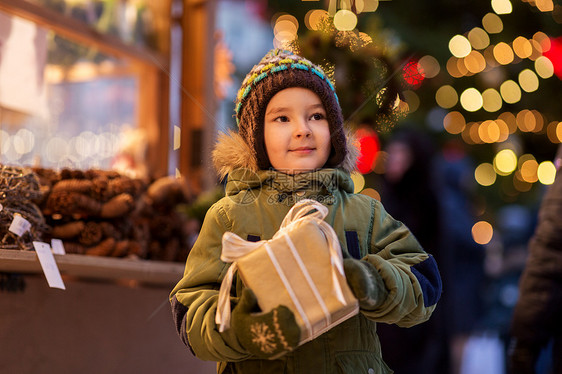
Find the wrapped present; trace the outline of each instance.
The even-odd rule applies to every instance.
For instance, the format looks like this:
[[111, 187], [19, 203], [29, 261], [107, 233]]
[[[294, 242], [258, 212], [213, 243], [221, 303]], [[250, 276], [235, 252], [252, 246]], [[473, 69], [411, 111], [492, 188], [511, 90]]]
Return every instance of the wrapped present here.
[[301, 330], [301, 345], [315, 338], [333, 327], [358, 313], [358, 303], [349, 287], [345, 278], [341, 248], [336, 234], [331, 226], [322, 219], [328, 214], [327, 208], [313, 200], [304, 200], [294, 205], [284, 219], [279, 230], [272, 239], [255, 242], [249, 242], [230, 232], [223, 234], [221, 260], [232, 263], [221, 285], [216, 320], [221, 332], [230, 327], [230, 291], [234, 275], [237, 269], [245, 285], [255, 293], [262, 311], [267, 312], [280, 305], [284, 305], [292, 311]]

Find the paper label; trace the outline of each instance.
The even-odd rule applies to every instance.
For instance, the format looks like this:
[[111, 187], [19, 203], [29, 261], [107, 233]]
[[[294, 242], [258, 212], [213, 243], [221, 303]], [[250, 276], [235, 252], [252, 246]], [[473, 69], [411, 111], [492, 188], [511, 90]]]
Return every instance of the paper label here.
[[65, 286], [60, 274], [59, 270], [50, 247], [48, 243], [38, 242], [34, 241], [33, 244], [39, 259], [42, 268], [50, 288], [57, 288], [65, 290]]
[[58, 239], [52, 239], [51, 241], [51, 245], [53, 253], [55, 254], [64, 255], [66, 254], [62, 240]]
[[31, 223], [29, 222], [19, 214], [15, 212], [13, 219], [13, 220], [8, 230], [19, 236], [22, 236], [25, 232], [29, 230], [31, 226]]

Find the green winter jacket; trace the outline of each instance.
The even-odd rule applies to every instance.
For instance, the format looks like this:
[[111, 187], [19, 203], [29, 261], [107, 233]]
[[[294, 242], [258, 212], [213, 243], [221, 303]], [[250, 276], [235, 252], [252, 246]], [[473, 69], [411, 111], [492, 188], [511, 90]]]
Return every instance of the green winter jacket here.
[[[170, 298], [178, 332], [182, 340], [199, 359], [218, 361], [218, 373], [393, 373], [382, 360], [381, 349], [376, 333], [376, 322], [392, 323], [407, 327], [426, 321], [433, 311], [441, 292], [441, 282], [435, 261], [422, 248], [407, 228], [400, 222], [393, 219], [384, 209], [380, 202], [365, 195], [353, 194], [353, 184], [348, 172], [340, 169], [323, 169], [293, 176], [278, 172], [240, 168], [229, 171], [225, 197], [213, 205], [207, 213], [198, 239], [190, 252], [183, 277], [172, 291]], [[215, 322], [218, 296], [220, 285], [230, 265], [220, 260], [222, 234], [228, 230], [248, 240], [269, 240], [276, 233], [284, 217], [295, 202], [305, 198], [314, 199], [328, 207], [329, 213], [325, 219], [337, 233], [344, 255], [368, 261], [378, 269], [389, 295], [374, 311], [364, 311], [335, 327], [314, 340], [275, 360], [256, 360], [241, 346], [230, 329], [220, 333]], [[241, 279], [237, 276], [231, 299], [232, 308], [236, 305], [244, 287]]]

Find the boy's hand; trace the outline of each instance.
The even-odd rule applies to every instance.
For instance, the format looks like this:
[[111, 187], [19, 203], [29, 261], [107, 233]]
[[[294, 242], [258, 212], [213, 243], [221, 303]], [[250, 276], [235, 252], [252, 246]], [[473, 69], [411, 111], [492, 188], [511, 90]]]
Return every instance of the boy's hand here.
[[367, 261], [358, 260], [350, 258], [344, 258], [344, 269], [348, 284], [357, 299], [358, 299], [360, 308], [366, 310], [374, 310], [386, 299], [388, 292], [385, 287], [382, 279], [375, 267]]
[[287, 307], [281, 305], [266, 313], [260, 313], [256, 298], [254, 294], [249, 288], [244, 289], [238, 305], [233, 309], [232, 314], [231, 326], [241, 344], [251, 353], [257, 357], [266, 359], [288, 352], [296, 347], [300, 338], [300, 329], [296, 322], [294, 315]]

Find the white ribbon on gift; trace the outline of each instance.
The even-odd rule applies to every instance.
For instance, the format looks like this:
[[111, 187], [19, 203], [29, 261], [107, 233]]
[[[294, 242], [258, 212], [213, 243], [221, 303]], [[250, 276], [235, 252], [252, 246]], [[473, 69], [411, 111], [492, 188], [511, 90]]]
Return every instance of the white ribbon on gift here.
[[[288, 234], [294, 225], [298, 224], [303, 220], [313, 220], [324, 234], [327, 240], [331, 260], [332, 282], [337, 299], [345, 306], [346, 302], [337, 275], [337, 271], [344, 277], [343, 261], [341, 249], [337, 236], [332, 227], [323, 220], [328, 214], [328, 208], [313, 200], [305, 199], [294, 205], [286, 215], [278, 231], [271, 240], [276, 239], [282, 236], [287, 242], [291, 252], [299, 266], [322, 309], [326, 317], [327, 324], [330, 324], [330, 314], [316, 286], [311, 278], [294, 245]], [[222, 239], [222, 248], [221, 261], [233, 262], [226, 274], [220, 287], [218, 303], [215, 321], [219, 326], [221, 332], [229, 328], [231, 311], [229, 294], [237, 267], [236, 260], [264, 245], [269, 256], [307, 328], [311, 336], [313, 332], [309, 320], [300, 303], [277, 261], [267, 241], [249, 242], [230, 232], [225, 232]], [[312, 209], [316, 210], [310, 213]]]

